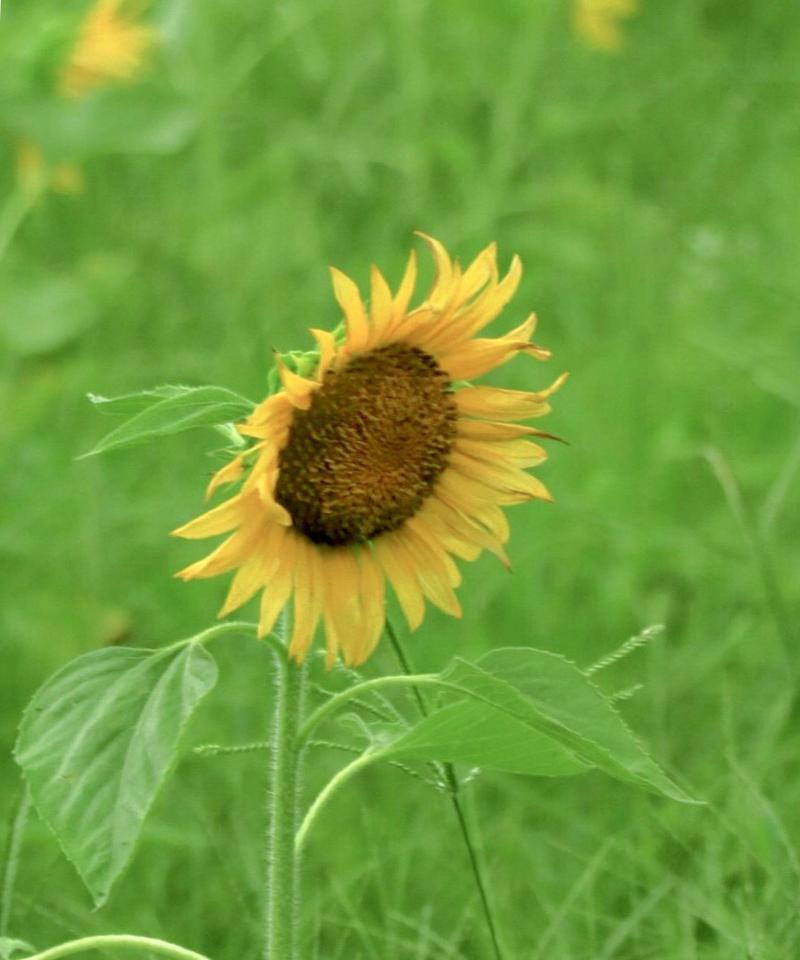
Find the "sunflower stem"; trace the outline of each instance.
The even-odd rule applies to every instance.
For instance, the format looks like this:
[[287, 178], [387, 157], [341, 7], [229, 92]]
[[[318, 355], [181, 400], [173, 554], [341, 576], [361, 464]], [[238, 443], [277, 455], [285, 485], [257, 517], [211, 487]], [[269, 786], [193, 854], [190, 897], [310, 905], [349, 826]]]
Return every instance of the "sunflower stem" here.
[[[453, 764], [445, 762], [441, 765], [458, 823], [482, 906], [493, 949], [495, 960], [504, 960], [491, 904], [483, 877], [476, 844], [459, 795], [460, 788]], [[400, 665], [407, 676], [414, 677], [416, 672], [391, 623], [387, 617], [386, 626], [391, 646]], [[425, 718], [428, 714], [428, 708], [424, 697], [418, 685], [412, 686], [420, 714]]]
[[[299, 880], [298, 865], [294, 845], [298, 811], [300, 748], [297, 736], [303, 705], [306, 670], [290, 662], [287, 657], [276, 654], [276, 696], [272, 723], [270, 756], [271, 766], [268, 800], [267, 863], [265, 916], [266, 928], [264, 960], [296, 960]], [[287, 606], [282, 617], [284, 643], [288, 640], [290, 629], [290, 614]]]

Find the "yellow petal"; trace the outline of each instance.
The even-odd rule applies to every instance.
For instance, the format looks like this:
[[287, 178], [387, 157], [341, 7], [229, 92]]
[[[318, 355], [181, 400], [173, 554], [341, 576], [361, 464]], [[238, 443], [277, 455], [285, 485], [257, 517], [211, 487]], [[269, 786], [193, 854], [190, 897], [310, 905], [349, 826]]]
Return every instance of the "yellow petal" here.
[[421, 624], [424, 617], [424, 600], [413, 570], [395, 549], [398, 534], [391, 533], [377, 538], [374, 545], [376, 555], [386, 575], [390, 582], [408, 623], [409, 629], [413, 631]]
[[457, 424], [457, 433], [458, 437], [473, 441], [497, 441], [510, 440], [526, 436], [541, 435], [542, 432], [528, 426], [515, 423], [508, 423], [483, 420], [469, 420], [461, 417]]
[[451, 335], [464, 339], [472, 336], [484, 328], [497, 317], [516, 292], [522, 275], [522, 263], [516, 254], [512, 259], [508, 273], [499, 283], [491, 285], [466, 308], [452, 324]]
[[462, 278], [459, 290], [459, 296], [464, 303], [477, 293], [492, 279], [496, 277], [497, 271], [496, 259], [497, 245], [493, 242], [477, 255], [465, 272]]
[[275, 501], [273, 492], [276, 478], [274, 472], [259, 478], [256, 485], [260, 501], [263, 508], [265, 519], [288, 528], [292, 523], [291, 516], [287, 509]]
[[371, 271], [370, 317], [373, 330], [379, 336], [381, 332], [392, 320], [392, 297], [390, 289], [385, 279], [378, 268], [373, 265]]
[[510, 359], [520, 352], [526, 352], [540, 359], [548, 359], [549, 351], [528, 342], [535, 323], [535, 316], [531, 315], [526, 322], [503, 337], [491, 339], [473, 339], [465, 341], [437, 353], [437, 361], [448, 373], [452, 380], [468, 380], [481, 376]]
[[475, 520], [466, 516], [434, 496], [430, 498], [426, 503], [440, 525], [443, 544], [454, 554], [466, 560], [472, 560], [485, 548], [498, 557], [506, 568], [510, 569], [510, 562], [498, 537], [482, 526]]
[[547, 459], [547, 451], [538, 444], [524, 440], [500, 442], [474, 441], [458, 438], [452, 448], [465, 456], [485, 463], [496, 464], [506, 464], [521, 467], [530, 467], [539, 465]]
[[214, 492], [222, 485], [236, 481], [241, 477], [244, 467], [243, 458], [240, 454], [214, 474], [206, 490], [206, 499], [210, 499]]
[[305, 538], [298, 538], [295, 566], [294, 621], [289, 654], [299, 664], [305, 659], [321, 615], [323, 600], [323, 585], [321, 565], [318, 548]]
[[270, 633], [278, 616], [288, 601], [291, 592], [293, 579], [294, 559], [298, 537], [291, 531], [284, 528], [278, 528], [282, 534], [275, 549], [279, 559], [279, 565], [265, 589], [262, 595], [259, 622], [258, 636], [263, 637]]
[[416, 231], [417, 235], [422, 238], [433, 255], [436, 273], [434, 283], [427, 299], [433, 303], [437, 303], [446, 297], [451, 288], [453, 276], [453, 266], [445, 247], [437, 240], [424, 232]]
[[[325, 551], [324, 561], [325, 593], [324, 607], [326, 618], [326, 633], [328, 624], [332, 625], [337, 647], [341, 646], [344, 660], [347, 665], [352, 665], [354, 652], [358, 649], [361, 640], [360, 631], [363, 625], [360, 610], [358, 563], [351, 547], [336, 547]], [[327, 662], [331, 664], [335, 654], [329, 645]]]
[[311, 328], [310, 331], [316, 340], [320, 354], [320, 360], [315, 374], [315, 378], [318, 383], [322, 383], [325, 375], [336, 353], [336, 340], [331, 332], [315, 328]]
[[238, 526], [242, 522], [247, 505], [245, 498], [240, 494], [172, 531], [171, 535], [189, 539], [199, 539], [227, 532]]
[[238, 566], [249, 551], [248, 545], [251, 538], [238, 531], [218, 546], [206, 557], [193, 563], [175, 574], [175, 577], [184, 581], [209, 578], [229, 571]]
[[396, 323], [405, 317], [412, 294], [416, 285], [417, 265], [416, 251], [412, 249], [410, 253], [405, 272], [401, 281], [394, 299], [393, 308], [393, 318]]
[[[549, 412], [550, 408], [546, 398], [558, 387], [554, 386], [544, 391], [530, 392], [484, 386], [471, 386], [456, 391], [454, 398], [460, 412], [464, 415], [499, 420], [520, 420], [538, 417]], [[556, 382], [558, 386], [566, 378], [563, 374]]]
[[232, 582], [223, 605], [219, 612], [217, 617], [222, 618], [246, 603], [264, 585], [265, 579], [264, 575], [265, 567], [263, 558], [256, 556], [249, 559], [239, 568]]
[[276, 353], [276, 362], [284, 391], [293, 406], [299, 409], [306, 410], [310, 407], [313, 394], [319, 387], [319, 383], [302, 377], [290, 369], [285, 363], [280, 355]]
[[459, 619], [461, 615], [461, 608], [451, 588], [448, 572], [441, 566], [441, 557], [416, 537], [406, 525], [397, 532], [394, 549], [407, 569], [411, 570], [423, 592], [431, 602], [445, 612]]
[[366, 314], [357, 286], [350, 278], [336, 268], [331, 267], [330, 270], [336, 299], [340, 306], [345, 317], [347, 329], [347, 339], [346, 344], [347, 352], [356, 352], [364, 349], [368, 341], [369, 335]]
[[370, 547], [366, 545], [359, 549], [359, 592], [362, 602], [363, 624], [359, 646], [353, 652], [353, 666], [358, 666], [368, 658], [378, 643], [382, 634], [385, 621], [385, 577]]

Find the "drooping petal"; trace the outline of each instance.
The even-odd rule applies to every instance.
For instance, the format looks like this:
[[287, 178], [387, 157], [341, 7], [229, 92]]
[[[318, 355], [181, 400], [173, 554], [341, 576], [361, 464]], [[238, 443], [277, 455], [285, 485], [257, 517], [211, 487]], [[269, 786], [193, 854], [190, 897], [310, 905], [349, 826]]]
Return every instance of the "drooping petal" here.
[[395, 533], [390, 533], [375, 539], [375, 553], [392, 587], [411, 631], [415, 630], [422, 622], [424, 615], [424, 600], [414, 572], [414, 568], [409, 566], [394, 549], [399, 536]]
[[379, 642], [385, 622], [385, 582], [383, 573], [370, 547], [365, 545], [359, 549], [359, 593], [362, 603], [363, 624], [358, 647], [353, 652], [353, 665], [357, 667], [367, 659]]
[[237, 495], [191, 521], [173, 530], [171, 535], [187, 539], [200, 539], [228, 532], [238, 526], [242, 521], [246, 505], [246, 499], [241, 494]]
[[320, 553], [311, 542], [302, 538], [298, 538], [295, 576], [294, 615], [293, 630], [288, 654], [299, 664], [303, 661], [308, 651], [323, 609], [324, 589], [322, 566], [323, 561]]
[[216, 490], [222, 485], [234, 482], [241, 478], [244, 470], [244, 458], [240, 455], [234, 458], [214, 474], [206, 490], [206, 500], [210, 499]]
[[279, 565], [266, 586], [262, 595], [259, 620], [258, 636], [262, 638], [271, 632], [278, 616], [288, 601], [293, 586], [294, 561], [298, 538], [290, 529], [278, 528], [282, 533], [275, 548], [279, 561]]

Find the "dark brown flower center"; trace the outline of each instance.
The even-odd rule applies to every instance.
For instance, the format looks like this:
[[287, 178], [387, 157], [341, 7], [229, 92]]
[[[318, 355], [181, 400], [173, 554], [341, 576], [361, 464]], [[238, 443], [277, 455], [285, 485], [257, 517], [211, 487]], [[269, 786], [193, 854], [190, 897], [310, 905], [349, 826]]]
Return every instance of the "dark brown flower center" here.
[[456, 432], [457, 409], [446, 374], [425, 351], [402, 344], [395, 344], [352, 358], [339, 371], [328, 370], [307, 411], [295, 411], [286, 447], [281, 451], [275, 499], [289, 511], [294, 527], [315, 543], [341, 545], [364, 541], [393, 530], [416, 513], [444, 469]]

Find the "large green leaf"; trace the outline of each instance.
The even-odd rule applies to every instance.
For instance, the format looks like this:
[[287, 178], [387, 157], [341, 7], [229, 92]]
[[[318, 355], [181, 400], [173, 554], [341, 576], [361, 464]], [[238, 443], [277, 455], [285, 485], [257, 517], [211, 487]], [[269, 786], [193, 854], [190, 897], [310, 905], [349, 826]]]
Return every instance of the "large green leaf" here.
[[537, 733], [551, 738], [582, 760], [619, 779], [633, 782], [683, 802], [695, 802], [680, 787], [670, 780], [646, 752], [607, 698], [578, 667], [556, 654], [530, 648], [502, 648], [490, 652], [473, 664], [457, 658], [442, 675], [443, 680], [469, 691], [483, 703], [491, 704], [505, 715], [513, 717]]
[[382, 739], [396, 737], [379, 749], [381, 758], [453, 762], [522, 774], [542, 776], [565, 776], [585, 772], [589, 767], [555, 740], [540, 733], [491, 704], [468, 699], [437, 710], [410, 728], [384, 727]]
[[197, 427], [214, 426], [242, 418], [253, 410], [253, 403], [235, 392], [216, 386], [187, 387], [169, 385], [112, 399], [91, 395], [89, 400], [110, 412], [130, 414], [129, 418], [101, 439], [85, 456], [91, 456], [114, 449], [129, 446], [148, 441], [156, 437], [174, 434]]
[[160, 651], [116, 647], [93, 651], [69, 663], [40, 688], [24, 713], [14, 756], [24, 772], [36, 809], [55, 834], [68, 858], [72, 861], [99, 907], [106, 901], [112, 885], [128, 863], [147, 814], [176, 757], [179, 738], [195, 708], [217, 681], [217, 667], [211, 655], [200, 645], [192, 643]]

